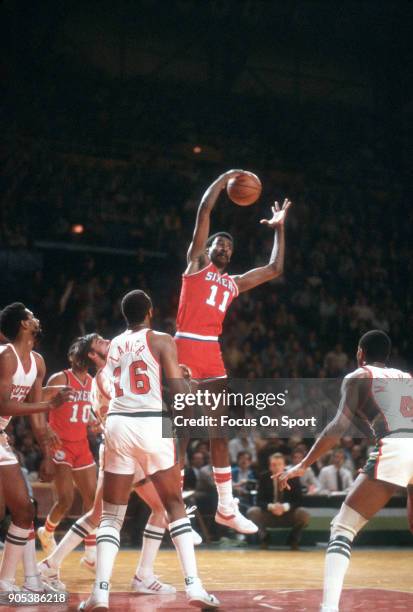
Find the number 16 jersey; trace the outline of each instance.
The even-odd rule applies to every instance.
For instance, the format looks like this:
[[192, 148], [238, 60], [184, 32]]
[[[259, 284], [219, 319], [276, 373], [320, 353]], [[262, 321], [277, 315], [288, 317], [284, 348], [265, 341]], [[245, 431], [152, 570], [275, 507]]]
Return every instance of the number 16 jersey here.
[[142, 412], [162, 412], [161, 373], [160, 364], [152, 353], [148, 340], [148, 336], [151, 332], [150, 328], [137, 331], [128, 330], [114, 338], [111, 343], [104, 372], [110, 380], [111, 394], [108, 415], [115, 414], [130, 414]]

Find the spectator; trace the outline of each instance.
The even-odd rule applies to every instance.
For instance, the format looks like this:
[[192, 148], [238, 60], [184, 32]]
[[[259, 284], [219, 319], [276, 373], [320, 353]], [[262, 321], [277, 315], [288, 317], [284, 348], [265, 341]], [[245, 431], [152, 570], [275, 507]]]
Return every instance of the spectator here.
[[240, 503], [240, 510], [244, 515], [252, 503], [252, 499], [251, 490], [256, 489], [257, 480], [256, 475], [252, 467], [252, 459], [251, 454], [247, 451], [242, 451], [238, 453], [236, 466], [232, 468], [232, 479], [234, 492], [234, 496], [238, 498]]
[[257, 524], [260, 530], [260, 537], [263, 544], [268, 544], [268, 528], [288, 527], [292, 528], [288, 538], [288, 542], [292, 550], [298, 550], [302, 531], [309, 524], [310, 516], [301, 506], [302, 500], [302, 492], [300, 483], [298, 478], [289, 481], [291, 490], [279, 491], [278, 480], [270, 477], [285, 470], [285, 457], [280, 453], [276, 453], [269, 457], [269, 471], [265, 472], [259, 477], [257, 499], [257, 505], [250, 508], [247, 514], [248, 518]]
[[229, 442], [229, 451], [231, 464], [236, 464], [238, 460], [239, 453], [243, 451], [247, 451], [251, 456], [252, 463], [256, 461], [257, 452], [255, 443], [251, 435], [245, 436], [232, 438]]
[[335, 494], [344, 494], [348, 492], [353, 482], [351, 471], [343, 467], [345, 460], [345, 454], [343, 448], [338, 448], [333, 453], [331, 464], [322, 468], [319, 475], [320, 489], [320, 494], [328, 495]]
[[[308, 467], [305, 472], [303, 476], [299, 478], [303, 493], [309, 495], [313, 495], [318, 493], [320, 489], [320, 484], [311, 467]], [[306, 453], [299, 449], [295, 449], [292, 454], [291, 459], [291, 465], [294, 466], [301, 462]]]
[[185, 468], [184, 479], [184, 490], [195, 490], [200, 476], [201, 468], [206, 464], [205, 455], [201, 451], [197, 451], [192, 454], [190, 461], [190, 465]]

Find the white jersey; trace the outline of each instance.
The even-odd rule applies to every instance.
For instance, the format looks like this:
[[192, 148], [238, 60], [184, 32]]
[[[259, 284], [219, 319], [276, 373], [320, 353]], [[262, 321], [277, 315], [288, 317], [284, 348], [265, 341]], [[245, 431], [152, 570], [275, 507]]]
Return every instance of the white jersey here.
[[410, 374], [397, 369], [367, 365], [359, 369], [360, 372], [367, 371], [371, 379], [370, 393], [360, 408], [361, 416], [367, 419], [377, 439], [390, 435], [398, 435], [402, 436], [413, 432], [413, 380]]
[[110, 380], [111, 396], [108, 414], [132, 414], [142, 412], [150, 412], [157, 413], [162, 411], [161, 374], [160, 365], [153, 355], [149, 346], [147, 337], [151, 330], [146, 328], [135, 332], [128, 330], [113, 339], [109, 349], [105, 371]]
[[[0, 354], [9, 347], [14, 351], [17, 361], [17, 366], [12, 378], [12, 388], [9, 400], [10, 399], [19, 401], [17, 402], [23, 402], [29, 393], [37, 377], [37, 366], [34, 354], [30, 352], [31, 365], [28, 372], [25, 371], [21, 361], [13, 345], [11, 344], [0, 346]], [[0, 419], [0, 429], [5, 429], [12, 417], [6, 417], [2, 416]]]

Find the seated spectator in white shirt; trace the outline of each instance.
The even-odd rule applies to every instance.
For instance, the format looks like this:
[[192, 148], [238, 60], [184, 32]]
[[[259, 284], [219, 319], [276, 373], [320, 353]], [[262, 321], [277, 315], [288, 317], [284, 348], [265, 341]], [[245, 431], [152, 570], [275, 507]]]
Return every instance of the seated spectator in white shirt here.
[[247, 451], [251, 456], [253, 464], [256, 460], [256, 448], [255, 443], [253, 438], [250, 434], [249, 436], [239, 437], [234, 438], [229, 441], [229, 451], [231, 464], [234, 465], [236, 464], [239, 453], [243, 451]]
[[[299, 478], [300, 483], [304, 493], [307, 495], [313, 495], [318, 493], [320, 489], [320, 484], [312, 468], [308, 467], [305, 472], [303, 476]], [[291, 456], [291, 464], [292, 466], [296, 465], [301, 462], [305, 455], [306, 454], [299, 449], [295, 449]]]
[[321, 494], [328, 495], [342, 493], [344, 494], [348, 492], [353, 482], [353, 477], [350, 471], [343, 467], [345, 459], [345, 454], [343, 449], [339, 448], [334, 451], [331, 461], [331, 464], [322, 468], [319, 474], [320, 489], [319, 493]]

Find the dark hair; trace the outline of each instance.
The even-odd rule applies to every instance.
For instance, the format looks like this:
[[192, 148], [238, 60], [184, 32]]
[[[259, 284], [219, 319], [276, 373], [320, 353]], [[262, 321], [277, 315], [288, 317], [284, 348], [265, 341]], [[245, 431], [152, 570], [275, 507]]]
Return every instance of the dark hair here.
[[252, 461], [252, 456], [250, 452], [246, 450], [242, 450], [237, 453], [237, 463], [241, 457], [245, 455], [249, 455], [248, 456]]
[[386, 362], [390, 356], [391, 348], [391, 341], [388, 335], [384, 332], [380, 330], [371, 330], [363, 335], [360, 339], [359, 346], [363, 351], [367, 362]]
[[152, 306], [151, 298], [142, 290], [132, 290], [123, 297], [121, 304], [121, 310], [128, 326], [134, 325], [142, 323]]
[[28, 315], [26, 311], [26, 306], [22, 303], [16, 302], [6, 306], [0, 313], [0, 330], [9, 341], [14, 341], [19, 333], [21, 322], [27, 319]]
[[232, 236], [228, 232], [222, 231], [223, 232], [219, 232], [215, 233], [208, 238], [206, 242], [206, 247], [209, 248], [217, 237], [224, 237], [231, 241], [234, 245], [234, 241]]
[[91, 345], [94, 339], [98, 337], [98, 333], [91, 333], [84, 336], [76, 338], [69, 347], [68, 354], [69, 361], [79, 369], [84, 370], [88, 369], [93, 363], [88, 356], [88, 354], [91, 349]]

